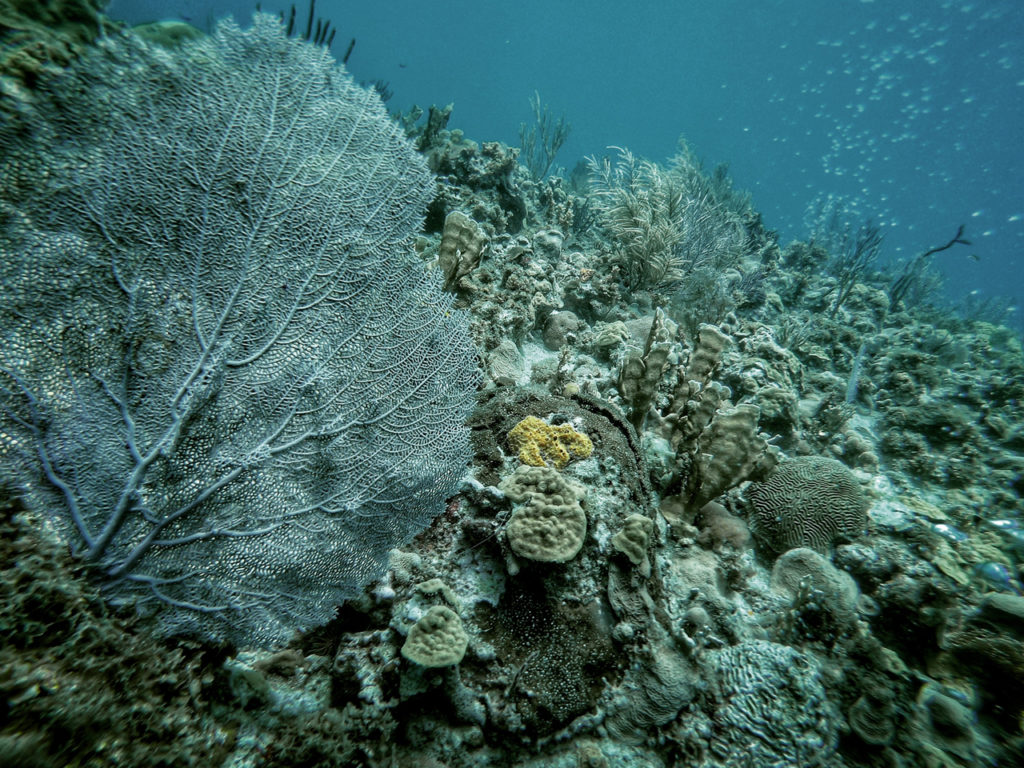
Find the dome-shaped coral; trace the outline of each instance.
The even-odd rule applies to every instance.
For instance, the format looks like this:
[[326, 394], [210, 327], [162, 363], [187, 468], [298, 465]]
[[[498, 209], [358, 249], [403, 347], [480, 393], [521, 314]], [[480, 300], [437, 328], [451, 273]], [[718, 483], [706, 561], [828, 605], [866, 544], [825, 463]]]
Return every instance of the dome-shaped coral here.
[[587, 527], [586, 516], [579, 502], [584, 490], [549, 467], [535, 467], [521, 466], [498, 486], [514, 501], [523, 505], [515, 509], [506, 527], [508, 542], [515, 554], [527, 559], [544, 562], [565, 562], [576, 556], [583, 544]]
[[468, 643], [468, 638], [458, 614], [448, 607], [439, 605], [431, 607], [412, 627], [401, 650], [402, 656], [424, 667], [433, 668], [444, 667], [459, 663], [465, 655]]
[[753, 532], [758, 545], [775, 555], [799, 547], [808, 547], [819, 552], [827, 552], [832, 543], [840, 537], [854, 537], [862, 533], [866, 525], [867, 502], [853, 473], [839, 461], [822, 457], [803, 457], [783, 461], [764, 482], [751, 484], [746, 494], [752, 509]]

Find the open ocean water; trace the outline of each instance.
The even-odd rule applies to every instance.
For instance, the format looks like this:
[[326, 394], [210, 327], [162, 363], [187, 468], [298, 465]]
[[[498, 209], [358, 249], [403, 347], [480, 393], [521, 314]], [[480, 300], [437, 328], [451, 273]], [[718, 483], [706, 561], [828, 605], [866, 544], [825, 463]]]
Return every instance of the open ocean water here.
[[[952, 0], [846, 0], [825, 4], [811, 0], [598, 2], [413, 2], [360, 3], [319, 0], [316, 10], [339, 30], [332, 50], [339, 57], [352, 37], [358, 41], [348, 64], [357, 80], [387, 82], [394, 93], [390, 109], [455, 103], [451, 124], [475, 140], [518, 144], [518, 124], [532, 119], [528, 100], [535, 93], [572, 124], [572, 133], [558, 160], [568, 171], [582, 158], [620, 145], [657, 162], [671, 156], [681, 135], [709, 167], [726, 162], [737, 187], [753, 192], [755, 206], [783, 241], [806, 236], [808, 213], [829, 197], [839, 198], [860, 218], [879, 222], [886, 237], [882, 259], [908, 258], [948, 239], [964, 223], [977, 261], [966, 250], [940, 259], [950, 303], [968, 302], [971, 291], [1021, 301], [1024, 295], [1024, 10], [1015, 0], [958, 3]], [[180, 17], [201, 28], [225, 14], [247, 19], [252, 4], [113, 0], [109, 14], [132, 23]], [[288, 11], [289, 4], [267, 2], [264, 11]]]

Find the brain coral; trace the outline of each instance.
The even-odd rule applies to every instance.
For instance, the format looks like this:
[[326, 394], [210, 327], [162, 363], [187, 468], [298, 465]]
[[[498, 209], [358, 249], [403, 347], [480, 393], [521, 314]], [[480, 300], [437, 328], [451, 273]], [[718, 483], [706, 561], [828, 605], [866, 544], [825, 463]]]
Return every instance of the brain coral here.
[[774, 555], [798, 547], [807, 547], [824, 553], [838, 537], [854, 537], [861, 534], [866, 524], [867, 502], [853, 474], [840, 461], [821, 457], [802, 457], [785, 461], [763, 482], [751, 484], [746, 494], [751, 506], [753, 531], [757, 544]]
[[753, 640], [715, 653], [715, 729], [709, 748], [716, 765], [726, 768], [753, 766], [760, 768], [788, 768], [792, 766], [819, 766], [829, 764], [837, 744], [839, 717], [829, 703], [814, 659], [787, 646], [760, 640]]

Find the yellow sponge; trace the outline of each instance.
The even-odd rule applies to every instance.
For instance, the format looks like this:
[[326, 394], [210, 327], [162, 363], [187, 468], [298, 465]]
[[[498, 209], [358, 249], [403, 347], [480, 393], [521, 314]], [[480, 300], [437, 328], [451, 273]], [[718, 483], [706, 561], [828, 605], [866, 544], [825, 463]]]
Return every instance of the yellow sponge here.
[[563, 469], [572, 459], [589, 457], [593, 449], [592, 441], [585, 435], [574, 430], [570, 424], [564, 424], [553, 426], [534, 416], [528, 416], [518, 423], [508, 434], [509, 447], [518, 452], [520, 460], [525, 464], [539, 467], [551, 464], [557, 469]]

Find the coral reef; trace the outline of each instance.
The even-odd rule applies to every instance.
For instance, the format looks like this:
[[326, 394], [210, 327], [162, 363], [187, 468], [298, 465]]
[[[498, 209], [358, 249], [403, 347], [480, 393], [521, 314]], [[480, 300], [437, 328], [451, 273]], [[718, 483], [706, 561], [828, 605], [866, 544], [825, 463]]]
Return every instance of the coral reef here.
[[[869, 227], [849, 237], [780, 244], [721, 169], [707, 172], [686, 148], [665, 167], [627, 153], [562, 179], [535, 150], [532, 173], [513, 147], [469, 140], [453, 127], [451, 106], [397, 117], [439, 182], [415, 250], [468, 320], [485, 376], [467, 424], [474, 456], [454, 495], [422, 512], [433, 522], [388, 555], [386, 573], [338, 607], [334, 619], [267, 650], [156, 637], [145, 620], [103, 603], [87, 570], [75, 565], [32, 514], [10, 500], [0, 525], [3, 572], [0, 748], [22, 765], [196, 765], [529, 768], [815, 766], [822, 768], [1015, 765], [1024, 751], [1024, 602], [1021, 567], [1024, 560], [1024, 353], [1019, 336], [1002, 326], [935, 313], [870, 265], [876, 244]], [[32, 173], [13, 171], [12, 195], [32, 186]]]

